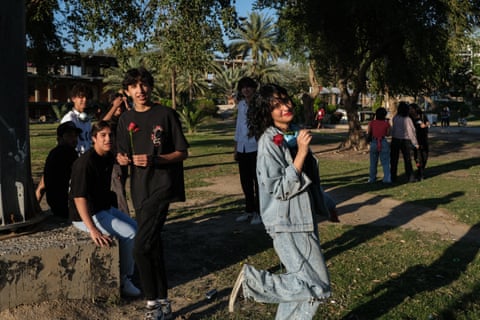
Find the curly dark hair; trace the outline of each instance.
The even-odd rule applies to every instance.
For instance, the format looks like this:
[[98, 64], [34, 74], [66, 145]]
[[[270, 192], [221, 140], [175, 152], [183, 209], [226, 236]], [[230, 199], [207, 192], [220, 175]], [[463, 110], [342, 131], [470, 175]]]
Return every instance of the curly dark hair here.
[[247, 123], [249, 130], [249, 136], [253, 136], [258, 140], [267, 128], [274, 125], [271, 114], [272, 110], [276, 107], [275, 103], [275, 99], [289, 100], [293, 104], [292, 100], [288, 94], [286, 89], [276, 84], [266, 84], [260, 88], [257, 94], [253, 98], [249, 106], [247, 114]]
[[76, 83], [72, 88], [70, 92], [70, 96], [71, 98], [78, 97], [86, 97], [87, 99], [91, 99], [92, 97], [92, 91], [90, 87], [82, 83]]

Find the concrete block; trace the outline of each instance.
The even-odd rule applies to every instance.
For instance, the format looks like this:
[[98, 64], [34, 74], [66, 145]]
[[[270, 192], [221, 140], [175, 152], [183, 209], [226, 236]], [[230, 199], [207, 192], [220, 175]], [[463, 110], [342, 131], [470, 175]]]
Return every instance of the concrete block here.
[[76, 230], [73, 226], [53, 224], [46, 222], [40, 231], [29, 234], [0, 241], [0, 311], [23, 304], [31, 304], [53, 299], [118, 299], [120, 295], [120, 282], [118, 241], [114, 242], [113, 246], [105, 248], [96, 247], [88, 234]]

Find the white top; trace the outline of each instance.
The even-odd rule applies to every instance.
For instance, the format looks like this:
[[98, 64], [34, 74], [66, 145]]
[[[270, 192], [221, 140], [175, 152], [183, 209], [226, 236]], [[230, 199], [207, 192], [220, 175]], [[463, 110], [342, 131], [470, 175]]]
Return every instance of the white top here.
[[63, 123], [69, 121], [73, 121], [76, 127], [81, 129], [82, 133], [78, 137], [78, 141], [76, 149], [80, 156], [91, 147], [91, 122], [88, 116], [86, 116], [85, 120], [81, 120], [80, 113], [76, 109], [72, 109], [72, 110], [65, 114], [60, 123]]
[[234, 139], [237, 143], [237, 152], [245, 153], [256, 152], [257, 150], [257, 142], [255, 137], [248, 137], [247, 115], [248, 107], [247, 101], [243, 99], [239, 102], [237, 106], [238, 112], [237, 117], [235, 134]]

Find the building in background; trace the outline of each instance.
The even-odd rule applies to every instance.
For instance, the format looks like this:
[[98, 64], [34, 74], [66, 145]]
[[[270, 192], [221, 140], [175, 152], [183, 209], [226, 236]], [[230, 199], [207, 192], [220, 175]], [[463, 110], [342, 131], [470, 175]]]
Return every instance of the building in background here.
[[97, 108], [97, 105], [109, 99], [103, 91], [104, 84], [103, 81], [105, 69], [118, 66], [116, 58], [112, 56], [83, 53], [65, 53], [64, 57], [59, 65], [48, 68], [48, 76], [40, 76], [35, 66], [27, 62], [28, 114], [30, 121], [41, 122], [58, 120], [59, 116], [55, 110], [60, 110], [71, 109], [67, 106], [69, 103], [69, 94], [72, 87], [75, 83], [83, 82], [90, 87], [93, 95], [91, 100], [93, 104], [89, 106], [88, 112], [94, 114]]

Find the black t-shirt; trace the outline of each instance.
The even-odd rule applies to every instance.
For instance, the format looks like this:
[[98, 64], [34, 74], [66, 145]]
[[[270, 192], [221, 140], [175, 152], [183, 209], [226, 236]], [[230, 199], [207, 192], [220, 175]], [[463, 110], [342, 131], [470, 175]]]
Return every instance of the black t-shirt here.
[[[185, 137], [176, 111], [167, 107], [156, 105], [144, 112], [138, 112], [133, 109], [123, 113], [120, 117], [117, 129], [117, 149], [119, 153], [126, 153], [131, 157], [132, 153], [139, 154], [157, 155], [166, 154], [176, 151], [187, 151], [189, 145]], [[135, 209], [141, 208], [149, 198], [161, 199], [169, 202], [184, 201], [185, 197], [183, 162], [167, 164], [157, 164], [147, 168], [132, 166], [131, 171], [131, 191], [132, 199]], [[128, 126], [133, 122], [139, 131], [132, 133], [133, 151]]]
[[45, 162], [44, 173], [44, 178], [46, 197], [47, 202], [55, 216], [66, 218], [69, 216], [68, 209], [68, 196], [71, 171], [73, 162], [79, 157], [74, 147], [67, 145], [58, 145], [50, 151]]
[[114, 161], [114, 157], [112, 153], [102, 156], [98, 155], [92, 147], [73, 163], [71, 176], [70, 203], [70, 217], [72, 221], [82, 221], [72, 199], [76, 197], [83, 197], [87, 199], [88, 209], [91, 216], [100, 211], [109, 209], [112, 205], [112, 192], [110, 191], [112, 170]]

